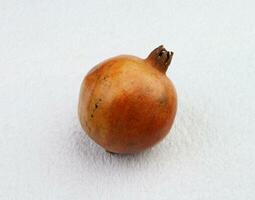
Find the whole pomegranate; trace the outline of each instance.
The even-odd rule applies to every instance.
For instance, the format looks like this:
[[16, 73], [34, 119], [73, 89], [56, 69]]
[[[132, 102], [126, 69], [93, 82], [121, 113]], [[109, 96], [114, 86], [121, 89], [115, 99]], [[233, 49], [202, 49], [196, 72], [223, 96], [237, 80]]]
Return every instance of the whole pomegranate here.
[[175, 117], [177, 106], [177, 98], [174, 86], [165, 73], [172, 60], [173, 52], [169, 52], [161, 45], [150, 53], [146, 59], [142, 59], [134, 56], [124, 55], [111, 58], [97, 65], [86, 75], [81, 86], [78, 111], [81, 124], [86, 133], [98, 144], [110, 152], [117, 153], [132, 153], [141, 151], [154, 145], [163, 139], [169, 131], [173, 123]]

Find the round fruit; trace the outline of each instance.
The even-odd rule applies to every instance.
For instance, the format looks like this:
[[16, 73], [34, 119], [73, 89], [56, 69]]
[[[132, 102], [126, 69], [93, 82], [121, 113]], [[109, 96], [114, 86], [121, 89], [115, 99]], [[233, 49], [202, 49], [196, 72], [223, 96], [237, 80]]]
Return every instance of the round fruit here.
[[110, 152], [117, 153], [132, 153], [141, 151], [154, 145], [163, 139], [169, 131], [173, 123], [175, 117], [177, 105], [177, 98], [174, 86], [165, 74], [173, 56], [173, 52], [169, 52], [162, 46], [160, 46], [152, 51], [146, 59], [142, 59], [134, 56], [123, 55], [111, 58], [97, 65], [86, 75], [81, 86], [78, 111], [81, 124], [86, 133], [98, 144]]

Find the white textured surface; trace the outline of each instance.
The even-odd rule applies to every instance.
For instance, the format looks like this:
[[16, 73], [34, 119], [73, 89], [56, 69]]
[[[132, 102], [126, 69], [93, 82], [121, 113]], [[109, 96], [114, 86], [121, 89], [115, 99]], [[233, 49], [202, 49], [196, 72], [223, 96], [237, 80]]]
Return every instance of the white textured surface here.
[[[0, 200], [60, 199], [58, 200], [75, 199], [179, 199], [183, 200], [212, 199], [255, 199], [255, 52], [255, 1], [213, 1], [209, 0], [177, 1], [68, 1], [0, 1]], [[170, 135], [159, 145], [148, 151], [132, 156], [114, 156], [106, 153], [83, 134], [77, 119], [77, 102], [80, 84], [83, 77], [90, 68], [107, 57], [123, 53], [144, 57], [155, 47], [161, 43], [176, 53], [167, 75], [175, 82], [179, 97], [179, 106], [176, 120]]]

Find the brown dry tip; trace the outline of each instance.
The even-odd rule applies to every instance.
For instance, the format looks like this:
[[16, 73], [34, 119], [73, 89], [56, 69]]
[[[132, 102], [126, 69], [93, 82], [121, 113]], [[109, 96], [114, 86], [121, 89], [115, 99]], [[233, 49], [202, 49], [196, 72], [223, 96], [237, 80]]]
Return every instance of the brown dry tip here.
[[166, 50], [163, 46], [164, 45], [160, 45], [160, 46], [153, 50], [146, 59], [147, 60], [157, 67], [159, 70], [165, 73], [167, 70], [170, 64], [174, 53], [171, 50], [170, 52]]

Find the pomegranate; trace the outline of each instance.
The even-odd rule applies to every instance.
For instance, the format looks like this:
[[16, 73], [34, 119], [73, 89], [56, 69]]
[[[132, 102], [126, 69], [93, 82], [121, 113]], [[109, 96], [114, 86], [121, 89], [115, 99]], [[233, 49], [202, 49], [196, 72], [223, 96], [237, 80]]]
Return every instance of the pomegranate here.
[[132, 153], [141, 151], [154, 145], [163, 139], [169, 131], [173, 123], [176, 114], [177, 104], [177, 95], [173, 84], [167, 77], [165, 73], [172, 59], [173, 52], [169, 52], [161, 45], [150, 53], [146, 59], [142, 59], [134, 56], [126, 55], [122, 55], [111, 58], [97, 65], [87, 74], [82, 83], [80, 93], [78, 111], [81, 125], [85, 131], [95, 142], [103, 147], [106, 151], [114, 153]]

